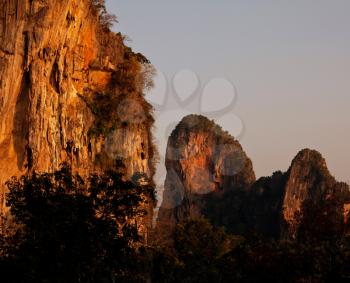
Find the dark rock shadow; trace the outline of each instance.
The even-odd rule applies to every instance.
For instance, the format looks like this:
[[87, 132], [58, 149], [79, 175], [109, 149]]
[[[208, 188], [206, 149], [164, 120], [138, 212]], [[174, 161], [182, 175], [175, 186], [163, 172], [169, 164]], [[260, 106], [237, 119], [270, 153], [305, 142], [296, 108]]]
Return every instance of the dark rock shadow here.
[[20, 90], [19, 94], [17, 98], [13, 123], [13, 137], [14, 147], [17, 154], [17, 163], [18, 169], [22, 170], [24, 166], [31, 166], [29, 163], [25, 165], [25, 162], [31, 160], [31, 151], [28, 146], [29, 124], [29, 113], [30, 101], [29, 97], [30, 87], [30, 77], [27, 71], [23, 76]]

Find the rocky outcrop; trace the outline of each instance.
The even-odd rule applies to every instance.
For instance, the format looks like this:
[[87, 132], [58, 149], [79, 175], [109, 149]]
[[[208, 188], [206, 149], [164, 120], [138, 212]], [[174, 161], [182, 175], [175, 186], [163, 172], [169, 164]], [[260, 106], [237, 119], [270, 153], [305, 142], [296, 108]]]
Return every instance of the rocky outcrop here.
[[287, 181], [284, 189], [283, 210], [283, 219], [285, 223], [285, 227], [284, 232], [285, 236], [295, 238], [297, 233], [299, 225], [303, 222], [304, 212], [307, 209], [306, 204], [320, 204], [325, 201], [329, 200], [333, 200], [338, 202], [339, 207], [342, 211], [342, 216], [345, 213], [344, 208], [349, 200], [349, 188], [347, 184], [338, 182], [335, 179], [330, 173], [327, 167], [325, 160], [319, 152], [313, 150], [305, 149], [298, 153], [287, 173]]
[[[294, 239], [301, 234], [331, 232], [340, 231], [349, 220], [350, 189], [347, 184], [338, 182], [331, 176], [324, 159], [317, 151], [306, 149], [298, 153], [287, 172], [276, 172], [270, 177], [259, 178], [256, 182], [251, 162], [237, 141], [213, 122], [202, 116], [191, 115], [184, 118], [176, 127], [169, 138], [166, 155], [166, 163], [167, 173], [163, 201], [158, 216], [158, 228], [162, 231], [171, 231], [175, 224], [186, 218], [201, 216], [209, 218], [214, 225], [224, 226], [227, 231], [240, 234], [256, 233], [269, 238], [283, 238]], [[318, 217], [319, 223], [312, 223], [312, 217]], [[313, 229], [318, 225], [326, 227]], [[333, 230], [327, 229], [331, 225]]]
[[[308, 149], [304, 149], [297, 154], [292, 163], [287, 173], [277, 172], [271, 177], [265, 177], [258, 180], [253, 186], [249, 195], [246, 214], [246, 218], [252, 231], [270, 237], [277, 238], [296, 239], [300, 234], [311, 233], [317, 233], [316, 229], [330, 231], [334, 229], [342, 230], [347, 221], [347, 211], [350, 201], [350, 190], [347, 184], [336, 181], [327, 168], [326, 162], [319, 152]], [[317, 227], [325, 224], [327, 222], [331, 227]]]
[[6, 214], [4, 184], [10, 177], [25, 174], [32, 171], [51, 172], [59, 168], [61, 163], [66, 162], [77, 172], [84, 176], [91, 172], [97, 172], [114, 166], [116, 158], [123, 162], [128, 177], [141, 173], [151, 180], [154, 174], [153, 163], [154, 152], [151, 130], [153, 122], [150, 105], [144, 100], [142, 90], [149, 85], [149, 62], [140, 54], [135, 54], [124, 44], [122, 35], [110, 32], [109, 27], [111, 18], [97, 1], [87, 0], [1, 0], [0, 11], [0, 214]]
[[187, 217], [204, 215], [209, 217], [207, 208], [210, 202], [215, 199], [216, 204], [220, 204], [219, 198], [232, 190], [248, 188], [255, 180], [255, 175], [252, 167], [252, 163], [243, 150], [240, 144], [231, 136], [212, 121], [203, 116], [195, 115], [191, 115], [182, 119], [174, 130], [169, 138], [166, 155], [166, 163], [167, 173], [162, 205], [159, 211], [158, 220], [159, 226], [171, 227], [183, 219]]

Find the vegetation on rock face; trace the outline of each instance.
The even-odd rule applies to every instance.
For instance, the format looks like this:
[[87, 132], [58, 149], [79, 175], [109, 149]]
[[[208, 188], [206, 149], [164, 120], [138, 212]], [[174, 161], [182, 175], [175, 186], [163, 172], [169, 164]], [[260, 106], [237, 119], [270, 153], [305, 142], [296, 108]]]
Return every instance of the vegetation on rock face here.
[[[130, 48], [125, 46], [123, 60], [112, 73], [110, 82], [107, 90], [103, 92], [94, 92], [88, 96], [87, 102], [95, 117], [95, 121], [94, 125], [89, 132], [90, 136], [105, 136], [114, 129], [127, 126], [131, 124], [136, 124], [143, 125], [150, 127], [154, 121], [152, 115], [152, 106], [143, 99], [143, 91], [153, 87], [153, 77], [155, 74], [155, 70], [148, 60], [142, 54], [133, 52]], [[128, 116], [124, 112], [129, 112]]]
[[[90, 137], [104, 137], [117, 128], [124, 128], [131, 124], [148, 127], [153, 126], [152, 106], [145, 101], [143, 97], [143, 92], [153, 87], [153, 78], [156, 72], [155, 69], [148, 59], [142, 53], [136, 53], [124, 43], [125, 39], [120, 33], [116, 34], [111, 31], [113, 24], [117, 22], [116, 16], [108, 13], [105, 4], [105, 0], [90, 0], [91, 5], [93, 12], [97, 15], [99, 24], [98, 29], [101, 44], [99, 52], [103, 55], [91, 64], [92, 69], [102, 70], [110, 75], [109, 83], [101, 89], [93, 89], [85, 86], [84, 93], [81, 97], [87, 104], [91, 110], [94, 116], [94, 123], [88, 133]], [[134, 115], [127, 117], [120, 117], [125, 107], [131, 107], [134, 111]], [[104, 61], [107, 57], [110, 62], [106, 66]]]
[[90, 0], [93, 8], [98, 15], [99, 17], [99, 21], [104, 30], [109, 31], [113, 25], [113, 24], [118, 22], [116, 16], [107, 12], [106, 6], [105, 4], [105, 0]]

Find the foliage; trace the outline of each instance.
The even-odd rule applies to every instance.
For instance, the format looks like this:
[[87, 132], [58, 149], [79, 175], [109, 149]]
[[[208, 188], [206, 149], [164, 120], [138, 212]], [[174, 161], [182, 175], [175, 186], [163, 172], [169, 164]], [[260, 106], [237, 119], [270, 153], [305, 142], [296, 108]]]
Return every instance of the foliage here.
[[173, 234], [173, 240], [171, 246], [160, 246], [154, 253], [154, 267], [152, 274], [154, 282], [214, 282], [220, 279], [221, 268], [218, 264], [223, 257], [236, 245], [241, 241], [240, 237], [230, 235], [224, 232], [223, 228], [217, 228], [211, 225], [209, 221], [203, 218], [192, 218], [178, 224]]
[[118, 107], [119, 102], [116, 95], [114, 95], [110, 92], [106, 92], [104, 93], [99, 93], [93, 94], [93, 98], [91, 100], [88, 104], [91, 110], [95, 117], [94, 125], [89, 129], [88, 134], [90, 136], [107, 136], [107, 134], [113, 130], [121, 124], [118, 116], [115, 112]]
[[316, 242], [311, 245], [304, 245], [303, 243], [286, 241], [273, 241], [263, 240], [256, 238], [248, 238], [243, 244], [233, 250], [223, 258], [222, 264], [226, 267], [222, 271], [222, 282], [324, 282], [344, 282], [349, 274], [346, 270], [349, 258], [349, 242], [346, 238], [342, 243]]
[[[247, 233], [243, 236], [236, 236], [214, 226], [204, 218], [186, 220], [177, 225], [169, 241], [163, 244], [143, 245], [138, 232], [137, 219], [142, 218], [146, 212], [141, 204], [154, 201], [154, 191], [152, 187], [138, 185], [137, 179], [132, 182], [124, 181], [122, 173], [113, 171], [106, 172], [102, 175], [91, 175], [89, 182], [84, 183], [80, 177], [72, 174], [69, 168], [65, 167], [55, 173], [37, 174], [28, 177], [14, 178], [8, 182], [9, 191], [7, 201], [18, 227], [16, 234], [0, 238], [0, 268], [2, 282], [169, 282], [297, 282], [348, 282], [350, 278], [350, 237], [346, 234], [339, 208], [344, 196], [337, 198], [327, 198], [320, 202], [308, 202], [303, 208], [303, 221], [300, 226], [296, 240], [291, 241], [265, 238]], [[274, 177], [276, 184], [285, 181], [280, 173], [276, 173]], [[261, 186], [265, 186], [270, 180], [261, 180]], [[271, 191], [272, 195], [279, 192]]]
[[113, 130], [126, 128], [131, 125], [141, 126], [146, 128], [151, 127], [154, 121], [152, 114], [153, 107], [141, 97], [136, 94], [132, 95], [122, 94], [118, 95], [112, 92], [102, 92], [100, 93], [93, 94], [93, 98], [87, 102], [95, 118], [93, 126], [89, 130], [88, 135], [91, 137], [97, 136], [102, 136], [106, 137]]
[[94, 10], [99, 17], [99, 21], [101, 26], [103, 30], [108, 31], [112, 28], [113, 24], [118, 22], [117, 18], [115, 15], [111, 14], [108, 13], [106, 8], [105, 1], [106, 0], [90, 0], [91, 2], [91, 4]]
[[[110, 132], [117, 128], [121, 128], [127, 126], [132, 123], [135, 124], [143, 124], [150, 127], [154, 121], [152, 115], [152, 106], [143, 99], [143, 91], [151, 89], [154, 85], [153, 78], [156, 73], [154, 68], [145, 56], [140, 53], [134, 53], [131, 48], [125, 46], [123, 61], [117, 67], [112, 76], [108, 89], [104, 92], [93, 93], [91, 98], [85, 99], [95, 117], [95, 121], [93, 126], [89, 132], [89, 136], [105, 136]], [[121, 117], [124, 110], [129, 112], [128, 117]], [[125, 104], [133, 104], [131, 106]]]
[[11, 207], [11, 212], [19, 228], [17, 232], [12, 238], [13, 242], [3, 258], [0, 265], [2, 269], [2, 282], [113, 282], [118, 279], [122, 281], [132, 278], [133, 269], [132, 259], [136, 257], [137, 253], [135, 246], [140, 240], [136, 218], [145, 215], [146, 211], [141, 208], [141, 204], [153, 198], [153, 189], [147, 186], [143, 187], [123, 180], [121, 175], [113, 171], [107, 172], [102, 176], [92, 175], [87, 189], [81, 177], [72, 175], [67, 166], [52, 174], [34, 174], [29, 177], [13, 178], [8, 182], [9, 192], [6, 203]]
[[219, 271], [217, 267], [214, 263], [229, 251], [232, 245], [231, 240], [222, 228], [215, 228], [210, 224], [208, 220], [202, 219], [191, 219], [182, 224], [179, 224], [174, 233], [174, 248], [176, 252], [177, 258], [181, 264], [181, 273], [185, 281], [200, 282], [214, 282], [215, 279]]
[[212, 227], [209, 223], [202, 220], [189, 220], [184, 224], [180, 224], [175, 230], [173, 243], [170, 247], [158, 249], [154, 254], [153, 282], [282, 282], [347, 282], [350, 278], [350, 238], [344, 235], [336, 240], [324, 240], [307, 243], [296, 241], [270, 240], [255, 236], [235, 237]]
[[315, 203], [315, 201], [310, 199], [303, 204], [302, 210], [298, 217], [300, 222], [297, 233], [298, 240], [303, 242], [330, 241], [343, 237], [346, 230], [344, 218], [343, 204], [343, 200], [332, 197], [333, 198], [322, 199]]
[[[138, 110], [140, 115], [145, 117], [144, 121], [146, 126], [151, 126], [153, 120], [151, 110], [152, 106], [143, 100], [143, 92], [150, 89], [154, 86], [153, 78], [156, 73], [155, 69], [148, 59], [142, 53], [136, 53], [129, 47], [123, 43], [127, 38], [119, 33], [115, 35], [110, 29], [117, 20], [116, 16], [109, 14], [106, 8], [105, 0], [90, 0], [92, 11], [98, 16], [101, 30], [103, 46], [106, 47], [104, 51], [115, 67], [109, 70], [112, 74], [109, 84], [103, 89], [93, 91], [87, 87], [84, 94], [80, 97], [85, 101], [92, 111], [95, 117], [94, 124], [89, 131], [89, 137], [100, 136], [105, 136], [115, 129], [127, 126], [135, 121], [121, 121], [118, 111], [124, 98], [129, 98], [135, 100], [135, 103], [141, 106]], [[103, 68], [106, 66], [98, 66]]]

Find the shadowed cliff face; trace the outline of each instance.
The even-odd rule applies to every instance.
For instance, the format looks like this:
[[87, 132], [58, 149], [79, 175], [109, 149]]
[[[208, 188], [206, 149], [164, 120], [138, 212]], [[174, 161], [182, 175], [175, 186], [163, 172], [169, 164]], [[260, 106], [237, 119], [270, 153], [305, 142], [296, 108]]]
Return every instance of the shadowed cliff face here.
[[309, 150], [303, 150], [294, 159], [288, 173], [288, 179], [286, 184], [283, 208], [283, 215], [286, 222], [291, 223], [296, 219], [298, 213], [301, 211], [303, 202], [307, 199], [312, 198], [316, 200], [320, 198], [336, 185], [336, 181], [331, 177], [326, 165], [326, 162], [318, 152]]
[[[305, 233], [318, 233], [316, 225], [322, 225], [320, 222], [328, 221], [329, 225], [334, 229], [337, 225], [338, 233], [342, 228], [346, 229], [345, 225], [348, 221], [348, 215], [347, 208], [350, 201], [350, 190], [347, 184], [336, 181], [327, 168], [326, 162], [319, 152], [313, 150], [305, 149], [297, 154], [292, 163], [287, 173], [277, 172], [271, 177], [265, 177], [258, 180], [251, 189], [248, 208], [246, 214], [252, 230], [269, 237], [294, 239]], [[316, 220], [317, 216], [321, 216], [322, 220]], [[314, 218], [316, 222], [309, 221]], [[331, 227], [325, 229], [331, 231]], [[319, 227], [321, 232], [323, 228]]]
[[[208, 196], [216, 197], [224, 194], [228, 191], [245, 188], [249, 187], [255, 180], [255, 175], [253, 171], [252, 164], [239, 143], [231, 136], [213, 122], [202, 116], [191, 115], [184, 118], [177, 126], [169, 138], [166, 155], [166, 162], [167, 174], [165, 182], [165, 189], [163, 197], [163, 202], [160, 209], [158, 218], [160, 225], [171, 226], [185, 218], [202, 215], [206, 215], [207, 202], [209, 202]], [[219, 204], [220, 200], [214, 201]]]
[[320, 204], [326, 201], [336, 201], [336, 205], [339, 206], [340, 216], [346, 217], [346, 211], [344, 210], [350, 200], [349, 195], [349, 187], [347, 184], [338, 182], [335, 179], [330, 173], [327, 167], [326, 162], [319, 152], [306, 149], [298, 153], [292, 163], [291, 167], [287, 173], [287, 181], [284, 189], [283, 210], [283, 218], [285, 223], [284, 232], [285, 236], [293, 238], [297, 236], [298, 229], [305, 216], [303, 211], [307, 210], [306, 204]]
[[84, 176], [90, 172], [96, 172], [113, 167], [117, 158], [124, 163], [127, 175], [131, 178], [134, 174], [141, 173], [152, 179], [153, 175], [153, 151], [151, 129], [153, 122], [150, 105], [144, 100], [142, 92], [148, 81], [144, 72], [149, 63], [142, 55], [133, 53], [130, 48], [124, 46], [122, 35], [112, 33], [101, 19], [100, 10], [89, 0], [52, 0], [48, 1], [28, 0], [2, 0], [0, 7], [0, 188], [1, 214], [5, 214], [4, 201], [4, 184], [11, 176], [24, 174], [33, 170], [43, 172], [52, 172], [60, 167], [60, 163], [67, 162], [77, 172]]

